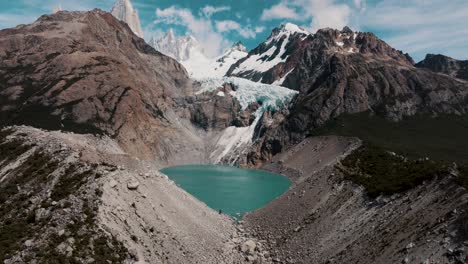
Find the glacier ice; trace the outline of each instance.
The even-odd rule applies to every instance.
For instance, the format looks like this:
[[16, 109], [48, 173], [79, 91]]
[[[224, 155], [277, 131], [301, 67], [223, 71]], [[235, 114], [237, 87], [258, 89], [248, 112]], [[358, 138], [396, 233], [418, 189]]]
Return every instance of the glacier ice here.
[[211, 160], [215, 163], [227, 162], [231, 164], [235, 164], [238, 158], [243, 152], [247, 151], [254, 141], [254, 137], [255, 129], [263, 114], [266, 110], [276, 111], [287, 107], [289, 103], [299, 92], [279, 86], [253, 82], [245, 79], [234, 77], [224, 77], [220, 78], [207, 78], [199, 79], [201, 87], [197, 94], [213, 92], [226, 83], [233, 84], [237, 89], [229, 93], [239, 101], [243, 111], [251, 104], [257, 102], [261, 102], [261, 107], [255, 113], [255, 120], [249, 127], [237, 127], [233, 126], [226, 128], [216, 140], [215, 148], [211, 155]]

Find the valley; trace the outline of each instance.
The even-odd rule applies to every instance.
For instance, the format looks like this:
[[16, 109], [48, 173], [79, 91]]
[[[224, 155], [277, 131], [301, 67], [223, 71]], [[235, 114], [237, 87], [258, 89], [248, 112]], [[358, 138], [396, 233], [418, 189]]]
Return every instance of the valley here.
[[21, 263], [388, 263], [467, 263], [468, 149], [467, 141], [468, 85], [464, 77], [464, 62], [441, 56], [429, 56], [418, 64], [407, 54], [395, 49], [372, 33], [326, 28], [313, 33], [290, 22], [274, 29], [264, 41], [250, 51], [239, 41], [214, 58], [207, 56], [194, 36], [177, 36], [171, 31], [146, 43], [138, 16], [129, 0], [118, 0], [111, 11], [59, 11], [42, 16], [33, 23], [0, 30], [0, 261], [6, 264]]

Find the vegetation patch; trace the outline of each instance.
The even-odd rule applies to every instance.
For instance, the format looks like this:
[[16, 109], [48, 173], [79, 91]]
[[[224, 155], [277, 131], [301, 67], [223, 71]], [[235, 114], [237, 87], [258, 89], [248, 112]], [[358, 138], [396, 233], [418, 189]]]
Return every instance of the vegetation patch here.
[[324, 135], [351, 136], [360, 138], [364, 141], [376, 146], [399, 153], [405, 156], [416, 159], [422, 157], [430, 157], [431, 159], [449, 162], [465, 163], [468, 162], [468, 140], [465, 139], [468, 134], [468, 115], [461, 116], [453, 115], [442, 115], [438, 117], [422, 116], [422, 115], [406, 118], [399, 122], [393, 122], [386, 119], [366, 112], [367, 113], [352, 114], [342, 115], [328, 122], [324, 127], [313, 132], [311, 136]]
[[61, 176], [57, 184], [55, 185], [51, 195], [51, 199], [55, 201], [61, 200], [67, 197], [71, 194], [76, 192], [93, 174], [92, 170], [87, 170], [83, 172], [79, 172], [79, 167], [75, 165], [71, 165], [70, 167], [66, 169], [65, 174]]
[[345, 179], [350, 180], [365, 187], [367, 192], [370, 197], [374, 198], [380, 195], [389, 195], [406, 191], [415, 187], [427, 180], [431, 180], [435, 177], [448, 174], [448, 167], [442, 162], [434, 161], [426, 159], [408, 159], [375, 146], [366, 144], [355, 151], [347, 157], [341, 162], [344, 168], [340, 170], [345, 174]]

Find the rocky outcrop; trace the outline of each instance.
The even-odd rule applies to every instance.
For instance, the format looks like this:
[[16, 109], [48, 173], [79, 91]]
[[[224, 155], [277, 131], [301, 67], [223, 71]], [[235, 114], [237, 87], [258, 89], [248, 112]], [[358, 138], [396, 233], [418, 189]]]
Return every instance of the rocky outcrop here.
[[462, 61], [464, 60], [457, 60], [443, 55], [427, 54], [425, 59], [415, 65], [415, 67], [428, 69], [434, 72], [448, 75], [452, 77], [461, 79], [468, 80], [468, 60]]
[[115, 16], [118, 19], [128, 24], [128, 25], [136, 35], [142, 38], [144, 37], [143, 31], [141, 27], [140, 18], [139, 20], [138, 12], [134, 9], [132, 4], [130, 0], [117, 0], [111, 10], [111, 14]]

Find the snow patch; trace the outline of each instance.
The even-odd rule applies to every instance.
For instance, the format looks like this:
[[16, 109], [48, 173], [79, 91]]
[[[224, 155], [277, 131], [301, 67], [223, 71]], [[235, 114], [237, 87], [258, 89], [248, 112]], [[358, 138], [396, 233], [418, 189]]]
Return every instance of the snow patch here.
[[224, 92], [220, 91], [217, 93], [217, 96], [224, 97], [225, 96]]
[[292, 69], [284, 75], [281, 79], [277, 80], [271, 84], [281, 86], [284, 82], [287, 77], [294, 69], [294, 68]]

